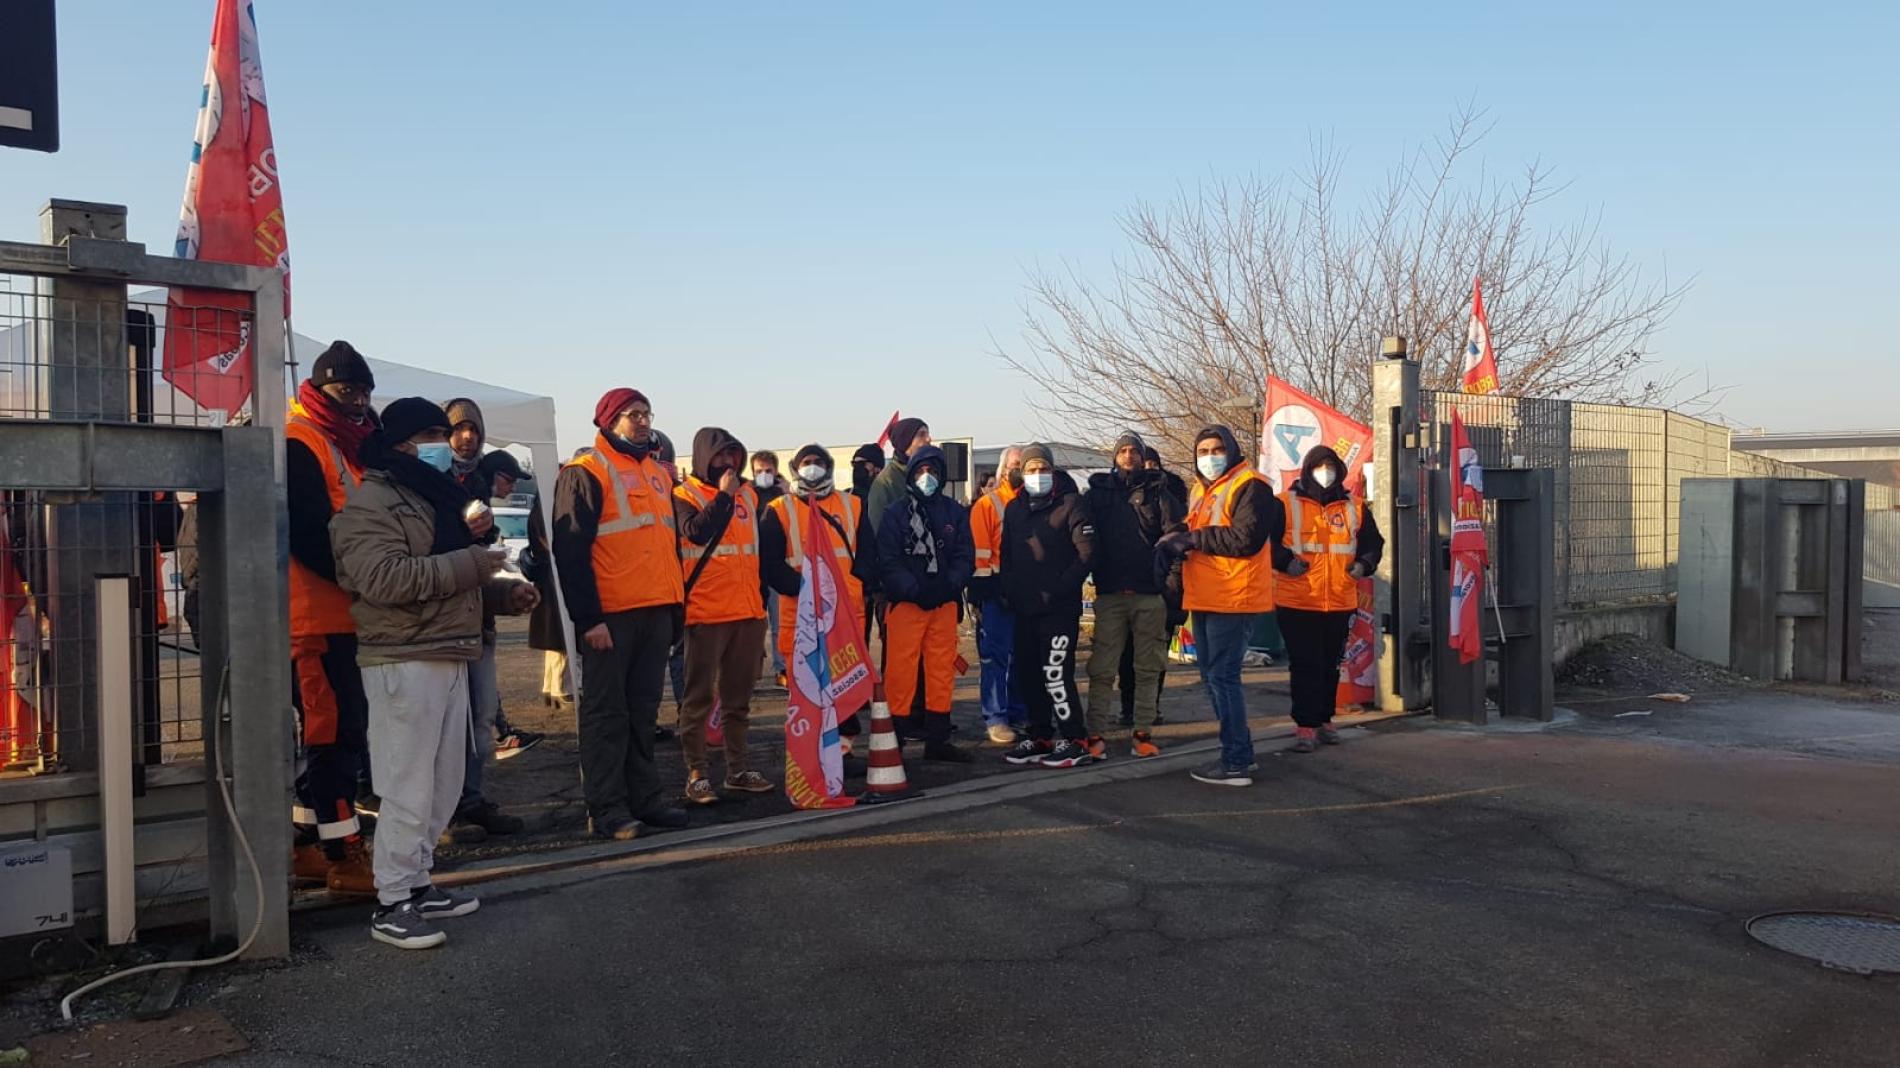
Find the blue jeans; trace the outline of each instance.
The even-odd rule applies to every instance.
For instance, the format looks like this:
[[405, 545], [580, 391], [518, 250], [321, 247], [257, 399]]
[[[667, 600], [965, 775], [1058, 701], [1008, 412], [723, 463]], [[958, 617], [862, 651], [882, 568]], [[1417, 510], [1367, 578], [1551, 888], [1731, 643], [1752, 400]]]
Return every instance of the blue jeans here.
[[779, 648], [777, 637], [780, 630], [780, 597], [769, 590], [765, 595], [767, 616], [766, 643], [769, 648], [773, 672], [777, 674], [785, 674], [787, 670], [785, 659]]
[[468, 664], [469, 681], [468, 686], [471, 708], [465, 774], [457, 812], [464, 812], [483, 802], [482, 785], [484, 765], [493, 751], [496, 739], [495, 725], [500, 708], [497, 673], [495, 636], [487, 633], [484, 637], [482, 659]]
[[1012, 665], [1016, 620], [996, 598], [982, 604], [976, 630], [976, 638], [980, 659], [980, 690], [982, 714], [986, 725], [1023, 725], [1028, 721], [1027, 710], [1014, 689]]
[[1254, 629], [1255, 615], [1242, 613], [1214, 613], [1196, 610], [1191, 616], [1198, 669], [1218, 722], [1223, 767], [1231, 771], [1244, 771], [1254, 762], [1254, 752], [1240, 680], [1240, 669]]

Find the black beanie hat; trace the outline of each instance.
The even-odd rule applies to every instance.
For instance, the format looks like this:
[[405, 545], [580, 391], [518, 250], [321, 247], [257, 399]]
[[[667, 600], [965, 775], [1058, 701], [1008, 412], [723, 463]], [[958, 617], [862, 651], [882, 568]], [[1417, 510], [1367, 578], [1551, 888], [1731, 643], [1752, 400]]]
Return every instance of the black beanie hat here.
[[1050, 448], [1042, 443], [1032, 443], [1023, 447], [1021, 451], [1022, 462], [1026, 466], [1031, 460], [1041, 460], [1047, 463], [1053, 468], [1057, 466]]
[[911, 446], [919, 430], [927, 426], [925, 420], [914, 418], [905, 418], [897, 421], [892, 425], [889, 437], [894, 455], [901, 457], [907, 456]]
[[1144, 460], [1158, 464], [1162, 462], [1158, 452], [1153, 446], [1148, 446], [1143, 449]]
[[447, 416], [439, 405], [420, 396], [397, 399], [382, 410], [382, 438], [392, 445], [405, 442], [421, 431], [432, 427], [447, 431], [451, 429]]
[[834, 461], [829, 450], [822, 445], [814, 443], [806, 445], [798, 450], [792, 458], [792, 468], [795, 472], [805, 458], [810, 457], [814, 459], [828, 470], [834, 470]]
[[866, 443], [858, 448], [851, 457], [854, 464], [860, 461], [869, 462], [881, 468], [885, 465], [886, 459], [883, 447], [875, 443]]
[[1123, 448], [1130, 446], [1134, 447], [1139, 458], [1145, 459], [1148, 451], [1142, 438], [1131, 430], [1122, 433], [1116, 440], [1111, 453], [1111, 458]]
[[313, 362], [310, 383], [319, 388], [330, 383], [354, 383], [373, 389], [375, 384], [374, 376], [365, 358], [347, 341], [336, 340]]

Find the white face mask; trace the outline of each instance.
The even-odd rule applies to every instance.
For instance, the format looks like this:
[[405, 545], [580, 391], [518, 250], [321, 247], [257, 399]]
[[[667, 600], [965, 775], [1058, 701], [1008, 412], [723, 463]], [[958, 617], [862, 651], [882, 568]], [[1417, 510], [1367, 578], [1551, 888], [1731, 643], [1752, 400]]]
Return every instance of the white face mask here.
[[1336, 473], [1330, 465], [1325, 465], [1314, 470], [1311, 477], [1314, 483], [1321, 489], [1330, 488], [1336, 480]]
[[755, 486], [762, 490], [771, 488], [776, 483], [776, 476], [771, 470], [763, 470], [756, 473], [754, 477]]
[[914, 484], [918, 491], [926, 497], [935, 495], [940, 487], [940, 481], [934, 473], [926, 471], [915, 479]]
[[1227, 470], [1228, 460], [1224, 453], [1201, 455], [1197, 457], [1196, 462], [1197, 469], [1202, 476], [1210, 481], [1218, 478]]
[[816, 485], [825, 481], [829, 478], [829, 473], [824, 466], [816, 464], [808, 464], [799, 468], [797, 472], [799, 478], [808, 484]]
[[1031, 473], [1027, 472], [1023, 473], [1023, 489], [1031, 496], [1039, 497], [1048, 495], [1052, 491], [1053, 485], [1053, 473], [1044, 471]]

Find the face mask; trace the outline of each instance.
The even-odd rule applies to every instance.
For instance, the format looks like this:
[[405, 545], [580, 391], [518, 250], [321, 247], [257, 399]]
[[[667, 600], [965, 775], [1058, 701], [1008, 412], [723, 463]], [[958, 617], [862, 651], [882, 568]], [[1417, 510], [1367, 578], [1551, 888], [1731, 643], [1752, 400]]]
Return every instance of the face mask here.
[[454, 459], [453, 449], [445, 442], [417, 444], [417, 458], [422, 462], [440, 472], [449, 472]]
[[1021, 490], [1025, 483], [1025, 477], [1023, 473], [1020, 469], [1013, 469], [1008, 472], [1006, 476], [1006, 480], [1010, 487], [1015, 490]]
[[1332, 466], [1322, 466], [1312, 471], [1312, 479], [1317, 486], [1322, 489], [1330, 488], [1336, 480], [1336, 474]]
[[711, 465], [708, 470], [708, 475], [707, 482], [716, 486], [723, 478], [726, 472], [731, 469], [725, 465]]
[[1038, 472], [1021, 474], [1023, 489], [1031, 496], [1040, 497], [1048, 495], [1053, 487], [1053, 474], [1049, 472]]
[[776, 475], [768, 470], [763, 470], [754, 474], [754, 483], [756, 488], [763, 490], [772, 488], [776, 481]]
[[1196, 460], [1197, 469], [1202, 476], [1210, 481], [1218, 478], [1227, 470], [1228, 462], [1225, 453], [1198, 456]]
[[853, 489], [860, 496], [867, 494], [874, 481], [875, 476], [869, 468], [861, 465], [853, 465]]
[[799, 468], [797, 472], [799, 479], [810, 485], [817, 485], [829, 480], [830, 472], [820, 464], [808, 464]]
[[934, 473], [927, 471], [916, 478], [913, 484], [920, 494], [927, 497], [935, 495], [940, 487], [941, 483], [939, 479]]

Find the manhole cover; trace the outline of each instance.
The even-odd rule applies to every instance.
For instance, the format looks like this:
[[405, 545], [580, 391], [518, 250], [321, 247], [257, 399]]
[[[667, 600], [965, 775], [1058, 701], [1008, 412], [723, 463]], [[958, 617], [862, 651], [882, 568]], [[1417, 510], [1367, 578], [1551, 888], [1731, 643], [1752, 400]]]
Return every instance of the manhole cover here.
[[1867, 975], [1900, 972], [1900, 918], [1871, 914], [1799, 911], [1764, 914], [1747, 922], [1747, 933], [1768, 946], [1817, 961], [1825, 967]]

